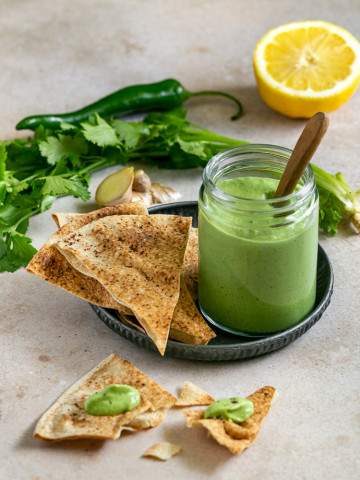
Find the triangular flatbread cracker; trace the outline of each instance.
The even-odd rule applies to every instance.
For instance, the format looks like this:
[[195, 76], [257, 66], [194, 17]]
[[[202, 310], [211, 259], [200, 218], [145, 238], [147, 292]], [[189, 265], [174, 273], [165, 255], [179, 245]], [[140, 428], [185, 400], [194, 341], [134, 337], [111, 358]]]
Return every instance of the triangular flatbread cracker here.
[[66, 224], [71, 222], [72, 221], [77, 219], [77, 218], [81, 217], [82, 214], [78, 213], [64, 212], [56, 212], [51, 214], [52, 217], [58, 228], [60, 228]]
[[64, 236], [68, 235], [79, 228], [93, 221], [106, 216], [113, 215], [119, 215], [142, 214], [147, 211], [141, 206], [133, 204], [122, 204], [117, 206], [107, 207], [85, 214], [53, 214], [58, 218], [59, 224], [67, 220], [66, 225], [64, 224], [37, 253], [32, 259], [27, 267], [28, 271], [76, 296], [93, 304], [108, 308], [117, 308], [121, 309], [123, 313], [131, 313], [129, 310], [121, 307], [96, 279], [84, 275], [73, 267], [65, 258], [53, 245], [57, 241]]
[[[179, 299], [170, 328], [169, 338], [183, 343], [196, 345], [207, 344], [210, 340], [216, 336], [215, 334], [198, 311], [193, 301], [197, 296], [198, 254], [198, 232], [196, 228], [191, 228], [187, 246], [185, 252], [184, 263], [182, 269], [182, 279]], [[72, 222], [72, 227], [78, 228], [87, 214], [69, 213], [56, 213], [52, 215], [58, 226], [61, 227], [67, 223]], [[131, 323], [130, 317], [124, 319], [121, 315], [124, 314], [128, 316], [132, 313], [129, 309], [118, 304], [114, 307], [114, 301], [107, 291], [105, 296], [100, 289], [100, 294], [104, 299], [108, 299], [108, 308], [115, 308], [119, 311], [120, 319], [127, 323]], [[98, 211], [98, 218], [116, 214], [117, 207], [106, 207]], [[124, 205], [120, 208], [122, 214], [135, 214], [137, 213], [132, 204]], [[80, 271], [82, 267], [76, 261], [76, 257], [72, 257], [72, 265]], [[96, 293], [99, 286], [97, 281], [91, 285]], [[133, 326], [138, 329], [143, 330], [141, 326], [136, 322]], [[84, 270], [83, 274], [88, 274]], [[146, 212], [145, 208], [141, 207]]]
[[207, 429], [210, 435], [221, 445], [225, 447], [233, 454], [238, 454], [242, 452], [253, 443], [260, 429], [261, 423], [270, 410], [272, 400], [273, 400], [276, 390], [269, 385], [258, 390], [246, 398], [248, 398], [254, 403], [254, 414], [247, 420], [239, 425], [233, 422], [220, 419], [204, 419], [203, 416], [204, 411], [196, 411], [192, 410], [185, 412], [187, 419], [187, 426], [191, 427], [200, 425]]
[[191, 382], [185, 381], [181, 389], [177, 400], [175, 404], [176, 407], [187, 407], [194, 406], [209, 405], [214, 402], [214, 398], [209, 394]]
[[181, 280], [180, 296], [174, 312], [170, 328], [170, 338], [187, 344], [200, 345], [205, 345], [216, 336], [215, 332], [211, 329], [199, 312], [189, 291], [185, 280], [182, 275]]
[[[95, 439], [115, 439], [119, 437], [122, 430], [137, 417], [147, 411], [163, 411], [171, 407], [177, 399], [129, 362], [120, 358], [113, 353], [73, 385], [60, 397], [40, 419], [35, 427], [34, 436], [42, 439], [55, 441], [84, 438]], [[83, 408], [86, 397], [114, 383], [131, 385], [139, 390], [141, 397], [141, 404], [131, 411], [115, 416], [96, 416], [88, 415]]]
[[52, 217], [58, 227], [60, 228], [67, 224], [71, 223], [71, 228], [79, 228], [97, 219], [113, 215], [147, 215], [148, 213], [147, 208], [141, 204], [125, 203], [106, 207], [82, 214], [81, 213], [59, 212], [52, 213]]
[[188, 288], [189, 292], [194, 300], [196, 301], [198, 296], [198, 268], [199, 270], [198, 261], [198, 229], [193, 227], [192, 227], [190, 231], [187, 247], [185, 252], [184, 263], [182, 271], [183, 277]]
[[[176, 306], [170, 327], [169, 338], [186, 344], [195, 345], [205, 345], [216, 336], [215, 332], [211, 329], [198, 311], [183, 279], [181, 279], [180, 293], [178, 302]], [[133, 316], [125, 315], [120, 311], [118, 311], [119, 319], [124, 323], [140, 331], [145, 332], [143, 328]]]
[[145, 334], [146, 333], [144, 329], [133, 315], [124, 315], [121, 311], [117, 310], [117, 315], [120, 321], [124, 324], [141, 332]]
[[148, 411], [138, 415], [128, 425], [128, 427], [132, 428], [134, 431], [147, 429], [156, 427], [163, 422], [165, 418], [167, 413], [167, 409], [160, 409], [153, 412], [152, 411]]
[[172, 318], [179, 296], [180, 288], [180, 272], [182, 267], [191, 221], [188, 217], [165, 215], [140, 216], [134, 215], [121, 215], [102, 218], [85, 226], [55, 244], [58, 249], [76, 269], [81, 263], [81, 271], [85, 271], [102, 284], [118, 303], [130, 309], [152, 339], [162, 355], [164, 354]]
[[155, 444], [150, 447], [143, 453], [142, 457], [149, 457], [154, 458], [158, 460], [165, 461], [169, 459], [173, 456], [179, 453], [183, 449], [178, 445], [167, 442], [160, 442]]

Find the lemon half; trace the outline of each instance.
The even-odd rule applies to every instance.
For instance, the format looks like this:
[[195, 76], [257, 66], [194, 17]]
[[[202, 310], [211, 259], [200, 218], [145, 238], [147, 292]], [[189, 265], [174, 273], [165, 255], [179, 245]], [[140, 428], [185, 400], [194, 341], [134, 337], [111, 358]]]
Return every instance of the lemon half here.
[[336, 109], [348, 100], [356, 90], [360, 82], [360, 42], [346, 30], [331, 23], [320, 21], [305, 21], [284, 25], [270, 31], [258, 42], [253, 56], [254, 70], [260, 94], [266, 104], [275, 110], [290, 117], [310, 117], [318, 111], [331, 111]]

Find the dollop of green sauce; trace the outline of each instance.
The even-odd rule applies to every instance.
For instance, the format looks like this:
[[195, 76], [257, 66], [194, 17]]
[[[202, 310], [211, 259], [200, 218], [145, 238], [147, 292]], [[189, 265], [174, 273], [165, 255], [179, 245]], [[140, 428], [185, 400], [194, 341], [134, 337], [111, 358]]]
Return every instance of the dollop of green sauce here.
[[243, 422], [253, 415], [254, 411], [254, 406], [252, 401], [248, 399], [241, 397], [232, 397], [230, 398], [218, 400], [214, 402], [205, 410], [204, 414], [204, 418], [217, 418], [232, 421], [235, 423], [239, 423]]
[[97, 416], [112, 416], [127, 412], [132, 410], [140, 404], [140, 392], [135, 388], [125, 384], [112, 384], [100, 391], [93, 394], [87, 398], [84, 407], [87, 414]]

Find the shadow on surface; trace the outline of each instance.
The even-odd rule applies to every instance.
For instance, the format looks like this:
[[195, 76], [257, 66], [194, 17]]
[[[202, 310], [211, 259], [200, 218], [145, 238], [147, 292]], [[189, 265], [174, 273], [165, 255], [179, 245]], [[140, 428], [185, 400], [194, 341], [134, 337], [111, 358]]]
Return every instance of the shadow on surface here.
[[206, 474], [214, 473], [217, 469], [221, 468], [224, 463], [231, 460], [234, 456], [224, 448], [219, 445], [212, 439], [208, 437], [206, 431], [199, 427], [188, 429], [182, 419], [179, 423], [172, 425], [164, 425], [163, 430], [165, 440], [175, 444], [181, 445], [183, 449], [183, 454], [178, 457], [182, 462], [186, 463], [190, 471], [199, 471]]

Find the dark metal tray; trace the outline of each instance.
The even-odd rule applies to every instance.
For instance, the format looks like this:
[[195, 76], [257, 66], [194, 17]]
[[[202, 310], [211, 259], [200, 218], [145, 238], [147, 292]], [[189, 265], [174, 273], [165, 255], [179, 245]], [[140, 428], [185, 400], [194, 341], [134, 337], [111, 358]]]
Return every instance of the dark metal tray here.
[[[284, 331], [261, 338], [252, 338], [235, 336], [216, 329], [217, 337], [207, 345], [189, 345], [170, 340], [168, 342], [165, 355], [185, 359], [207, 361], [228, 361], [244, 359], [259, 356], [283, 348], [307, 332], [321, 317], [330, 302], [333, 288], [333, 274], [330, 262], [324, 250], [319, 244], [317, 274], [317, 297], [313, 310], [298, 324]], [[143, 333], [121, 322], [114, 311], [91, 305], [94, 310], [101, 320], [116, 333], [143, 348], [156, 352], [157, 350], [150, 338]], [[149, 209], [150, 214], [172, 214], [193, 217], [193, 225], [197, 227], [197, 215], [198, 211], [197, 202], [180, 202], [171, 204], [155, 206]]]

